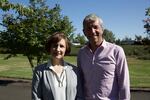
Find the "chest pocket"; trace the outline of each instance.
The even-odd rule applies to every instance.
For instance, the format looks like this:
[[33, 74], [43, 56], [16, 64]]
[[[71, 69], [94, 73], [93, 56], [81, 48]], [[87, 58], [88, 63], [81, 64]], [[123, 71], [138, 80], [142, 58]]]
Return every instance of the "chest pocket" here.
[[102, 77], [104, 75], [105, 78], [109, 77], [107, 78], [114, 77], [116, 65], [113, 61], [107, 61], [99, 60], [96, 64], [98, 68], [95, 69], [99, 69], [101, 73]]

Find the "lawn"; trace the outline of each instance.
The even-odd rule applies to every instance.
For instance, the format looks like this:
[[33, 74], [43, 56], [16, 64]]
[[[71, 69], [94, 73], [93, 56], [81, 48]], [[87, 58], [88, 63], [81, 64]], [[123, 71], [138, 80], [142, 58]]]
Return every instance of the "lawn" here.
[[[28, 62], [27, 58], [23, 56], [20, 55], [16, 57], [13, 57], [7, 60], [4, 60], [4, 56], [7, 56], [5, 55], [0, 54], [0, 77], [7, 77], [20, 78], [31, 79], [32, 77], [32, 70], [29, 63]], [[129, 67], [130, 77], [131, 83], [131, 87], [150, 87], [150, 60], [139, 60], [135, 58], [127, 57], [127, 59]], [[76, 56], [68, 56], [64, 58], [66, 59], [65, 60], [69, 62], [71, 62], [71, 63], [76, 65]]]
[[127, 58], [127, 60], [128, 62], [130, 75], [131, 87], [150, 87], [150, 60], [141, 60], [133, 58]]

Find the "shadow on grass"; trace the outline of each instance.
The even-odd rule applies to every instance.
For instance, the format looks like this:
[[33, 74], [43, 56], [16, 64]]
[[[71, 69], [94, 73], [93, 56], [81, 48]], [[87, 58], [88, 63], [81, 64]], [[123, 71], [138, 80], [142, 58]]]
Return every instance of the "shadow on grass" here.
[[16, 81], [10, 80], [0, 80], [0, 85], [3, 86], [7, 86], [7, 85], [15, 82]]
[[32, 80], [25, 79], [21, 79], [9, 78], [0, 78], [0, 86], [6, 86], [10, 84], [16, 83], [23, 84], [27, 84], [25, 83], [31, 84]]

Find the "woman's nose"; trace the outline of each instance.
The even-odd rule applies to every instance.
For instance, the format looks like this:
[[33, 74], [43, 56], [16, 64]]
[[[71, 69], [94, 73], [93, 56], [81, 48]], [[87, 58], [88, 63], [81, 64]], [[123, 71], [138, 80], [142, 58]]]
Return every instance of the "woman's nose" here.
[[56, 49], [58, 52], [60, 50], [60, 46], [57, 46]]

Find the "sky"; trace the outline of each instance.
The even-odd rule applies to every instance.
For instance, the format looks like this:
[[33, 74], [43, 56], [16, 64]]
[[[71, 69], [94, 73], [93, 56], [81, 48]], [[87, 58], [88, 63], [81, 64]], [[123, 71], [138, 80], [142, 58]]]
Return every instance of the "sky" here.
[[[149, 7], [150, 7], [150, 0], [47, 0], [46, 6], [47, 5], [51, 8], [52, 8], [56, 5], [54, 4], [59, 4], [62, 10], [61, 13], [64, 16], [68, 16], [70, 21], [72, 22], [72, 24], [76, 30], [74, 33], [83, 35], [82, 28], [83, 27], [82, 24], [84, 17], [89, 14], [94, 13], [100, 17], [101, 17], [104, 23], [104, 28], [108, 29], [108, 30], [112, 31], [116, 38], [117, 39], [123, 39], [126, 37], [134, 39], [136, 34], [138, 36], [140, 35], [144, 37], [146, 36], [145, 30], [143, 27], [144, 24], [142, 20], [146, 18], [145, 13], [145, 9]], [[12, 3], [19, 3], [24, 5], [28, 5], [29, 0], [8, 0]]]

